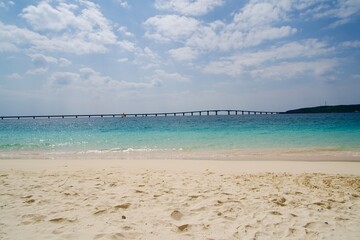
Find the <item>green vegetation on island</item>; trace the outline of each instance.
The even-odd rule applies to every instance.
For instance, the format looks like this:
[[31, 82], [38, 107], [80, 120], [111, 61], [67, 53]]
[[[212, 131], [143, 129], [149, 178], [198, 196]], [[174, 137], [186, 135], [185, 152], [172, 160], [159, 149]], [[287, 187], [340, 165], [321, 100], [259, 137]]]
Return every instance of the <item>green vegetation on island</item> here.
[[353, 105], [346, 105], [326, 106], [321, 106], [315, 107], [303, 108], [291, 110], [289, 110], [285, 112], [286, 114], [299, 113], [343, 113], [360, 112], [360, 104], [357, 104]]

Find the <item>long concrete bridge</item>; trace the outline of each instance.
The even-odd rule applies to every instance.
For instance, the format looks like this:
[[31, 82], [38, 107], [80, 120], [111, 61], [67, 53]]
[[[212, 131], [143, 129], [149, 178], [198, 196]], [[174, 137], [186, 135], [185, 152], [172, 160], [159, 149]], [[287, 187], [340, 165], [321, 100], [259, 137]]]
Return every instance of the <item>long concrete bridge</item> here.
[[123, 118], [126, 117], [155, 117], [162, 116], [166, 117], [171, 116], [194, 116], [227, 115], [260, 115], [275, 114], [279, 114], [282, 112], [262, 111], [238, 110], [200, 110], [198, 111], [172, 112], [148, 113], [129, 113], [131, 114], [126, 113], [106, 114], [76, 114], [54, 115], [38, 115], [6, 116], [0, 116], [0, 119], [31, 119], [48, 118], [46, 119], [55, 118], [95, 118], [114, 117], [112, 118], [119, 117]]

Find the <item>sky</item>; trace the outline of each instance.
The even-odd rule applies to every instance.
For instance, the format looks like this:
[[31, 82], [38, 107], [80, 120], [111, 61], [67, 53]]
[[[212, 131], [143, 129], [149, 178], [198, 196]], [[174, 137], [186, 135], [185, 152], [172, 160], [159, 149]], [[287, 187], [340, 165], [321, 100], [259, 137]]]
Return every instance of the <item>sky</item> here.
[[280, 111], [302, 107], [360, 103], [360, 0], [105, 0], [66, 0], [16, 1], [0, 0], [0, 115], [54, 114], [131, 113], [225, 109]]

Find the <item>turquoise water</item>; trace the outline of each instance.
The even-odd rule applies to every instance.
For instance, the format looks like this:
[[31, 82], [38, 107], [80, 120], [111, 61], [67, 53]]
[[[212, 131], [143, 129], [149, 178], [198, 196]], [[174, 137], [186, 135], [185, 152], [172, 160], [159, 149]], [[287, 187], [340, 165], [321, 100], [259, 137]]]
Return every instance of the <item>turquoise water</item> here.
[[360, 149], [360, 113], [348, 114], [310, 114], [288, 115], [250, 115], [228, 116], [199, 116], [115, 118], [42, 119], [16, 119], [0, 120], [0, 152], [94, 152], [114, 152], [164, 150], [180, 150], [184, 151], [205, 150], [261, 149], [290, 148], [328, 148], [342, 150]]

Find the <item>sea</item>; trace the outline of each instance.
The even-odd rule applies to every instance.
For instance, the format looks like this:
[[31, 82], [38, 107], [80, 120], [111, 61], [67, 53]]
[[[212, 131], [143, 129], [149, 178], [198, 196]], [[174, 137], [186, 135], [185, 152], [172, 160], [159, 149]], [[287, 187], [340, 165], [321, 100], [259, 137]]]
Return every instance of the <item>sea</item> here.
[[281, 149], [292, 150], [301, 149], [337, 151], [349, 151], [359, 155], [360, 149], [360, 113], [330, 113], [326, 114], [285, 114], [263, 115], [174, 116], [142, 117], [67, 118], [41, 119], [6, 119], [0, 120], [0, 154], [3, 158], [12, 154], [34, 154], [45, 153], [49, 154], [72, 153], [78, 154], [85, 153], [98, 153], [157, 152], [165, 151], [190, 152], [222, 151], [263, 150]]

